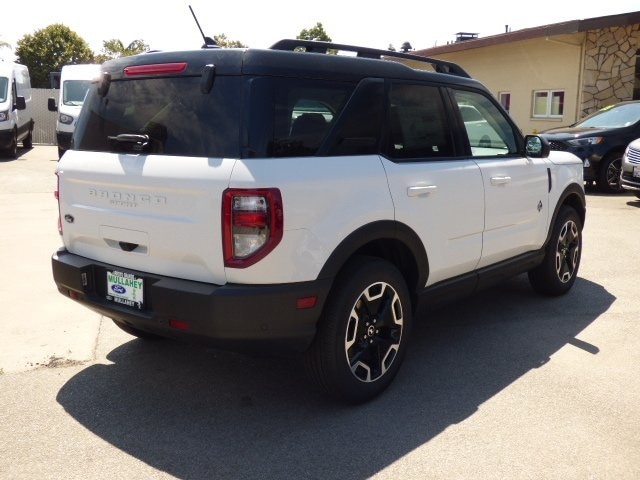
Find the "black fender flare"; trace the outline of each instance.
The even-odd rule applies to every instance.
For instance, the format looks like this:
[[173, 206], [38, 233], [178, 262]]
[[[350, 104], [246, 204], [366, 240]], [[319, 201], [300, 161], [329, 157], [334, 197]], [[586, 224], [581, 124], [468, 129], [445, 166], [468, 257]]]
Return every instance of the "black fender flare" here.
[[572, 184], [567, 186], [560, 196], [554, 210], [549, 226], [544, 246], [546, 246], [550, 240], [551, 236], [557, 217], [562, 206], [568, 205], [574, 208], [580, 218], [582, 227], [583, 227], [586, 219], [586, 201], [583, 188], [576, 184]]
[[[319, 279], [328, 278], [334, 278], [351, 258], [359, 253], [371, 254], [367, 251], [368, 247], [382, 241], [390, 241], [402, 246], [415, 264], [416, 269], [415, 276], [415, 285], [408, 285], [412, 292], [425, 285], [429, 274], [429, 268], [428, 257], [424, 245], [416, 232], [405, 224], [392, 220], [380, 220], [361, 226], [341, 241], [327, 259], [318, 276]], [[393, 252], [388, 252], [382, 257], [393, 258]]]

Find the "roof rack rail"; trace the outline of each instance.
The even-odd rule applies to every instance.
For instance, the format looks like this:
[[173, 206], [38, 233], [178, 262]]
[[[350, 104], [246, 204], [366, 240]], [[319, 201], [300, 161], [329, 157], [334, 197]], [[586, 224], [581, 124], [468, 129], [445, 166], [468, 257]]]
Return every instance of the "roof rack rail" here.
[[386, 50], [340, 44], [329, 42], [311, 40], [291, 39], [283, 39], [272, 45], [269, 49], [291, 51], [302, 48], [307, 52], [326, 54], [328, 50], [339, 50], [355, 52], [358, 57], [377, 59], [383, 59], [383, 57], [393, 57], [411, 60], [431, 64], [436, 72], [443, 73], [469, 78], [472, 78], [463, 68], [454, 63], [442, 60], [411, 54]]

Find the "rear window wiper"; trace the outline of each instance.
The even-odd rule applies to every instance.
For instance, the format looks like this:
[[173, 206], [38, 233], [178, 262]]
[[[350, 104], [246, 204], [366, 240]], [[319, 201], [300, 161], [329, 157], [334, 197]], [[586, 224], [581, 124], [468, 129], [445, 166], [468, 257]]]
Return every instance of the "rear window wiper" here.
[[133, 152], [138, 153], [148, 151], [150, 148], [151, 144], [149, 135], [143, 134], [120, 134], [116, 136], [108, 136], [112, 151], [113, 150], [123, 152]]

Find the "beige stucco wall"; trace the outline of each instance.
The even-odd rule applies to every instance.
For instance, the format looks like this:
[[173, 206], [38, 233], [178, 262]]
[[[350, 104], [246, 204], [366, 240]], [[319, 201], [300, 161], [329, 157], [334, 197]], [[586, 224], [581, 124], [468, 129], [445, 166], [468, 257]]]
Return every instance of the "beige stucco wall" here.
[[[516, 42], [432, 56], [459, 64], [473, 77], [484, 83], [497, 99], [499, 92], [511, 92], [511, 104], [510, 113], [524, 134], [538, 132], [546, 129], [575, 123], [578, 113], [578, 94], [581, 81], [577, 72], [581, 72], [585, 34], [579, 33]], [[564, 116], [560, 119], [533, 119], [532, 114], [533, 90], [565, 90]]]

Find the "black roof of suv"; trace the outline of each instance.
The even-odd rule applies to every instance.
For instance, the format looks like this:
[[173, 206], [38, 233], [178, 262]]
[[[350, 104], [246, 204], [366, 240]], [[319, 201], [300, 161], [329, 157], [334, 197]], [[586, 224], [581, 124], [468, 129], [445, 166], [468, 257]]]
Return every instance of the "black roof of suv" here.
[[[152, 52], [112, 60], [103, 64], [103, 69], [113, 80], [125, 77], [132, 70], [124, 67], [173, 62], [186, 63], [184, 70], [176, 71], [175, 75], [201, 75], [203, 67], [209, 65], [214, 66], [216, 75], [267, 75], [271, 74], [334, 79], [338, 76], [346, 81], [357, 80], [371, 76], [406, 79], [422, 79], [430, 77], [444, 83], [466, 84], [484, 88], [477, 80], [471, 79], [467, 72], [454, 63], [410, 54], [324, 42], [297, 40], [281, 40], [268, 49], [204, 48], [200, 50], [165, 52]], [[401, 59], [419, 62], [426, 69], [414, 69], [398, 61], [387, 61]], [[356, 55], [320, 55], [327, 50], [348, 51]], [[300, 49], [317, 55], [294, 55]], [[319, 43], [324, 48], [318, 49]], [[137, 74], [142, 76], [144, 72]]]

